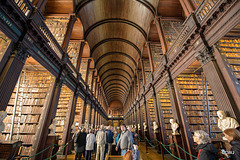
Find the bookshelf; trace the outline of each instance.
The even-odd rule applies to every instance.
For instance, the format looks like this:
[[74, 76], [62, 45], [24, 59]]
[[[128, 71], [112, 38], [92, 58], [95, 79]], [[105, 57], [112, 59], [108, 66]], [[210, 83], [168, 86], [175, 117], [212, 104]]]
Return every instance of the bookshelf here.
[[145, 59], [143, 60], [144, 66], [145, 75], [146, 79], [146, 83], [150, 82], [151, 78], [151, 69], [149, 59]]
[[220, 129], [218, 129], [217, 124], [217, 118], [218, 118], [216, 113], [218, 109], [218, 108], [214, 99], [214, 97], [210, 87], [203, 73], [199, 74], [180, 74], [177, 78], [177, 82], [179, 86], [185, 108], [187, 115], [188, 122], [190, 126], [191, 132], [195, 131], [196, 130], [203, 130], [210, 134], [211, 138], [221, 138], [222, 136]]
[[[146, 121], [145, 116], [145, 112], [144, 105], [142, 105], [140, 109], [141, 109], [141, 111], [142, 115], [139, 116], [142, 116], [142, 123], [147, 122]], [[142, 124], [142, 125], [143, 125], [144, 124]]]
[[167, 43], [168, 48], [171, 48], [172, 44], [174, 43], [177, 38], [183, 27], [183, 21], [181, 20], [165, 20], [161, 19], [161, 24], [163, 28], [164, 33]]
[[76, 126], [75, 131], [77, 131], [77, 128], [81, 126], [79, 124], [82, 113], [83, 101], [79, 96], [77, 99], [75, 114], [74, 123], [76, 123]]
[[87, 69], [88, 59], [82, 59], [81, 65], [80, 68], [80, 72], [82, 76], [82, 78], [85, 82], [86, 77], [86, 73]]
[[162, 56], [164, 56], [162, 51], [161, 44], [152, 44], [151, 42], [151, 46], [149, 47], [151, 47], [151, 51], [153, 56], [154, 68], [157, 68], [158, 66], [161, 62]]
[[69, 18], [61, 18], [63, 17], [59, 18], [47, 17], [45, 23], [55, 38], [59, 44], [61, 46], [63, 42], [64, 38], [67, 28], [68, 22], [69, 22]]
[[165, 127], [166, 132], [167, 136], [167, 142], [170, 143], [170, 139], [169, 138], [172, 134], [171, 124], [170, 123], [170, 119], [174, 118], [173, 117], [172, 108], [170, 100], [169, 92], [167, 87], [162, 88], [157, 94], [158, 98], [158, 99], [160, 103], [161, 110], [163, 114]]
[[73, 65], [76, 67], [77, 63], [77, 59], [79, 54], [80, 46], [80, 42], [70, 42], [68, 48], [67, 52], [69, 56], [69, 58]]
[[61, 89], [61, 91], [57, 108], [55, 119], [59, 121], [58, 122], [56, 126], [56, 135], [60, 136], [59, 137], [59, 144], [62, 144], [63, 133], [66, 120], [67, 112], [68, 108], [72, 106], [71, 105], [72, 103], [70, 102], [71, 98], [72, 95], [73, 97], [73, 92], [65, 85], [63, 85]]
[[238, 82], [239, 85], [240, 81], [240, 39], [222, 39], [218, 42], [217, 46], [223, 58], [229, 67], [232, 72], [232, 76], [233, 74], [236, 78]]
[[30, 155], [31, 148], [35, 134], [37, 130], [38, 124], [41, 117], [41, 114], [45, 105], [45, 101], [50, 94], [47, 93], [51, 92], [49, 87], [54, 83], [55, 77], [53, 76], [45, 69], [37, 63], [32, 58], [28, 58], [25, 64], [19, 79], [12, 94], [7, 107], [6, 111], [8, 115], [4, 120], [5, 125], [5, 129], [0, 137], [1, 141], [5, 141], [18, 140], [23, 142], [23, 147], [21, 153], [23, 155]]
[[[152, 98], [147, 101], [147, 105], [149, 110], [150, 119], [151, 123], [151, 126], [152, 126], [154, 121], [155, 121], [155, 112], [153, 99]], [[154, 127], [152, 127], [150, 127], [152, 128]]]
[[0, 31], [0, 63], [7, 49], [11, 42], [11, 38], [10, 40], [4, 33]]

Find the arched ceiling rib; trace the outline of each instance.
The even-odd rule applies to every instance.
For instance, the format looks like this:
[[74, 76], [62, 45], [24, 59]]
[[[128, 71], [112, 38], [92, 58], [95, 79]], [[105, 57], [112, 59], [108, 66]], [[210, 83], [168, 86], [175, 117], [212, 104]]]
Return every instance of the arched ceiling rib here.
[[158, 0], [81, 0], [74, 0], [75, 12], [82, 22], [84, 31], [84, 37], [88, 42], [98, 75], [106, 96], [109, 102], [113, 100], [119, 100], [123, 103], [126, 98], [134, 76], [135, 72], [137, 68], [142, 49], [148, 37], [150, 25], [155, 15]]

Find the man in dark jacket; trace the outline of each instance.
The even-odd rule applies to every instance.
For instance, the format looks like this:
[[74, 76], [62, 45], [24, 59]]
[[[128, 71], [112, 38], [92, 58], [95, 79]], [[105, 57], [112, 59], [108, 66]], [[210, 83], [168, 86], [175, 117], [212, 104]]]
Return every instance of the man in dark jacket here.
[[77, 158], [80, 160], [81, 160], [82, 154], [85, 155], [84, 153], [86, 144], [86, 138], [87, 134], [85, 132], [85, 128], [83, 128], [76, 136], [74, 141], [75, 151], [75, 160], [77, 160]]
[[107, 138], [108, 148], [107, 146], [108, 149], [108, 153], [107, 151], [108, 155], [111, 155], [112, 148], [113, 138], [114, 134], [113, 134], [111, 126], [109, 126], [107, 132]]

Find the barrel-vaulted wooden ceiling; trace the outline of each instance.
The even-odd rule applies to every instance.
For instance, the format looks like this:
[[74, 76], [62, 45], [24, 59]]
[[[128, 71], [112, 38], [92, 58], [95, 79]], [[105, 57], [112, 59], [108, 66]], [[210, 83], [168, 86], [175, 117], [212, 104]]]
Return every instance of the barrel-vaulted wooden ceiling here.
[[148, 58], [145, 47], [145, 42], [150, 41], [159, 42], [159, 37], [154, 22], [154, 17], [159, 16], [169, 18], [183, 18], [182, 12], [183, 13], [179, 0], [72, 0], [48, 0], [45, 12], [46, 16], [53, 16], [75, 13], [79, 20], [75, 24], [71, 39], [83, 39], [87, 41], [89, 49], [84, 50], [84, 57], [92, 57], [94, 61], [92, 62], [91, 67], [97, 70], [96, 74], [98, 77], [102, 87], [109, 102], [116, 100], [123, 102], [126, 100], [128, 93], [137, 70], [141, 67], [138, 63], [141, 57]]

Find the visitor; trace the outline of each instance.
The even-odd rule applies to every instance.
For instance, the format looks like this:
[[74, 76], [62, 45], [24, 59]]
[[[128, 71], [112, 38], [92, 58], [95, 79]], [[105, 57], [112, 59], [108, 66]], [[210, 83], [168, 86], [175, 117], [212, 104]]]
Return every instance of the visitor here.
[[91, 129], [89, 129], [89, 133], [87, 134], [86, 141], [86, 153], [85, 160], [91, 160], [91, 154], [94, 149], [95, 139], [95, 135], [93, 134]]
[[225, 136], [225, 137], [228, 141], [232, 147], [231, 150], [228, 155], [230, 156], [230, 160], [240, 160], [240, 131], [234, 128], [227, 128], [229, 129], [225, 129], [223, 132]]
[[113, 140], [113, 135], [114, 135], [111, 129], [111, 126], [109, 126], [107, 132], [107, 138], [108, 148], [108, 152], [107, 150], [108, 155], [111, 155], [112, 146]]
[[77, 160], [77, 158], [80, 160], [81, 160], [82, 154], [84, 154], [86, 142], [86, 137], [85, 128], [83, 128], [83, 129], [79, 128], [79, 130], [81, 129], [82, 130], [80, 131], [79, 131], [78, 132], [74, 137], [75, 155], [75, 160]]
[[100, 130], [98, 130], [96, 137], [97, 149], [96, 156], [96, 160], [103, 160], [104, 158], [105, 147], [106, 141], [106, 135], [104, 129], [104, 125], [102, 125], [100, 126]]
[[205, 132], [201, 130], [196, 130], [198, 131], [194, 131], [193, 139], [195, 143], [199, 144], [198, 145], [196, 149], [198, 150], [198, 153], [197, 160], [218, 160], [218, 151], [215, 146], [211, 143], [211, 140], [208, 134]]
[[117, 148], [115, 148], [117, 152], [120, 147], [121, 151], [121, 155], [123, 156], [128, 150], [132, 150], [132, 146], [133, 138], [132, 134], [126, 129], [126, 125], [124, 124], [122, 124], [121, 127], [122, 132], [116, 147]]

